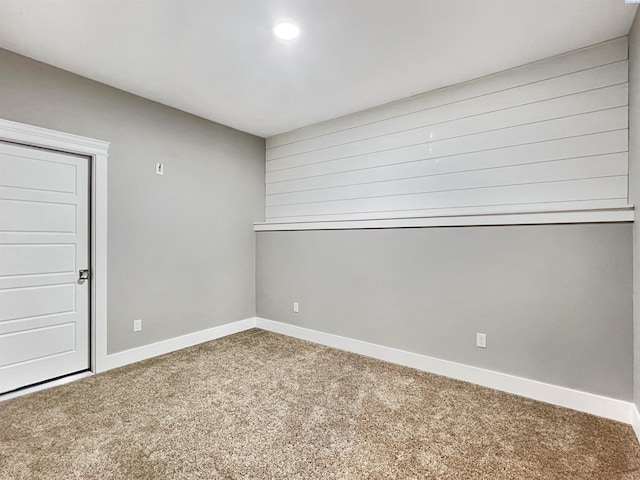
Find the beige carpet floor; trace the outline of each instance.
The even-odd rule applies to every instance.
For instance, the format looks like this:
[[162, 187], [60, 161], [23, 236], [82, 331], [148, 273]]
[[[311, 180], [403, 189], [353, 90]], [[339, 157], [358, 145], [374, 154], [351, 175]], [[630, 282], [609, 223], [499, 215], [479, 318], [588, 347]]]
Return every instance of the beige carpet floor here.
[[0, 479], [357, 479], [640, 479], [640, 450], [631, 428], [627, 425], [333, 349], [255, 329], [75, 382], [0, 403]]

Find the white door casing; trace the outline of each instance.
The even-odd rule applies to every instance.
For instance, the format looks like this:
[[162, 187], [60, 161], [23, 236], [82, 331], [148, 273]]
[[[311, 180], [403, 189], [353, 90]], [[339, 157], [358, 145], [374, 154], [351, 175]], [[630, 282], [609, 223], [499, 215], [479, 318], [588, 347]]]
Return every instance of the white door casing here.
[[89, 350], [89, 302], [90, 294], [89, 281], [78, 281], [78, 270], [89, 269], [89, 208], [90, 160], [84, 157], [0, 142], [0, 393], [88, 369], [90, 365]]
[[[7, 120], [0, 119], [0, 141], [10, 142], [84, 156], [89, 159], [91, 192], [90, 211], [91, 220], [90, 225], [90, 267], [91, 271], [90, 296], [90, 332], [91, 354], [90, 363], [92, 372], [97, 373], [108, 369], [107, 350], [107, 169], [109, 142]], [[13, 394], [0, 395], [0, 400], [11, 398]]]

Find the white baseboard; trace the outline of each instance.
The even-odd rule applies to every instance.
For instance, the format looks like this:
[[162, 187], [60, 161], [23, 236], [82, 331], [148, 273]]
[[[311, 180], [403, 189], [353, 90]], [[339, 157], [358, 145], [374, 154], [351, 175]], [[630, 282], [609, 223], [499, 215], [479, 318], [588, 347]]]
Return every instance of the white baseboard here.
[[[497, 372], [362, 341], [261, 318], [253, 317], [110, 355], [106, 357], [106, 370], [126, 365], [243, 331], [255, 327], [324, 345], [437, 374], [548, 403], [630, 424], [640, 443], [640, 413], [633, 403]], [[0, 397], [0, 401], [5, 400], [87, 376], [92, 373], [86, 372], [81, 374], [72, 376], [11, 394], [6, 394]]]
[[632, 403], [511, 375], [418, 354], [292, 325], [261, 318], [256, 318], [255, 326], [259, 328], [390, 362], [468, 382], [548, 403], [634, 425], [635, 432], [640, 432], [640, 417], [636, 408]]
[[247, 319], [241, 320], [162, 341], [112, 354], [106, 356], [105, 366], [104, 371], [140, 361], [168, 353], [239, 332], [255, 327], [255, 316]]
[[640, 443], [640, 413], [637, 407], [634, 403], [632, 406], [632, 411], [631, 426], [632, 426], [638, 440]]

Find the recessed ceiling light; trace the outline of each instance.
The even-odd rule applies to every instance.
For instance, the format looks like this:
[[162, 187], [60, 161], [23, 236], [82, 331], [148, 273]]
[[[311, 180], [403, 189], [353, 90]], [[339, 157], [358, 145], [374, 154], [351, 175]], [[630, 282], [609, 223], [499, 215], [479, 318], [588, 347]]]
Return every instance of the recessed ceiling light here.
[[298, 25], [289, 20], [278, 22], [274, 27], [273, 31], [276, 36], [281, 39], [286, 40], [292, 40], [298, 37], [300, 30]]

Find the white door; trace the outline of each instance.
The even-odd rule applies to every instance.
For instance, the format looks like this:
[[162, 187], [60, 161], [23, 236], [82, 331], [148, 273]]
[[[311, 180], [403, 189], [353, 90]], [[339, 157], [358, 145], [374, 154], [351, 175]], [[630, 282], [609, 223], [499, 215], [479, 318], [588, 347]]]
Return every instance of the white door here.
[[29, 385], [84, 370], [89, 369], [89, 281], [79, 281], [79, 271], [89, 268], [89, 158], [18, 145], [0, 142], [0, 394]]

